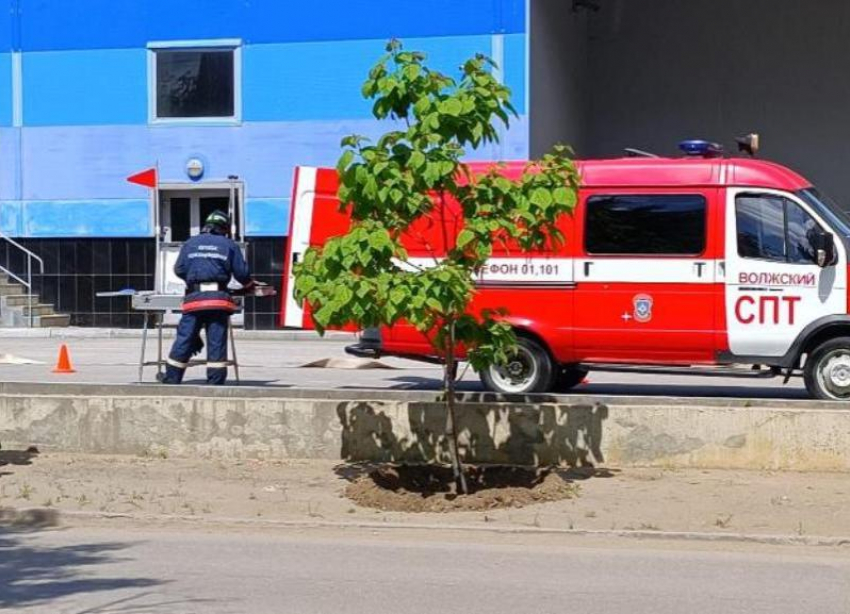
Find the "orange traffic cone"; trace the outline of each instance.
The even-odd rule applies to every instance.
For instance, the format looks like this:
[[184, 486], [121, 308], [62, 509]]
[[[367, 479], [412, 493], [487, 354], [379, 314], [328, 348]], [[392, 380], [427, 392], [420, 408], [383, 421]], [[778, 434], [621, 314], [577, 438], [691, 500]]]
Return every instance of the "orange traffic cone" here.
[[70, 361], [68, 349], [66, 344], [61, 344], [57, 365], [53, 370], [54, 373], [72, 373], [77, 372], [73, 368]]

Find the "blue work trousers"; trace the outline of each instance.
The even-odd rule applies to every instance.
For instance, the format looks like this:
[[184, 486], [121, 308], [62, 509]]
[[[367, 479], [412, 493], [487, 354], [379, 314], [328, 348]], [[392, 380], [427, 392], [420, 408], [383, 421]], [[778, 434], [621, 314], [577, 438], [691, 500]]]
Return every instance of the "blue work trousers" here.
[[180, 384], [191, 357], [204, 347], [200, 336], [201, 330], [205, 330], [207, 346], [207, 383], [211, 385], [225, 385], [227, 375], [228, 331], [230, 312], [219, 310], [208, 310], [183, 313], [177, 329], [176, 337], [167, 361], [166, 370], [162, 382], [168, 384]]

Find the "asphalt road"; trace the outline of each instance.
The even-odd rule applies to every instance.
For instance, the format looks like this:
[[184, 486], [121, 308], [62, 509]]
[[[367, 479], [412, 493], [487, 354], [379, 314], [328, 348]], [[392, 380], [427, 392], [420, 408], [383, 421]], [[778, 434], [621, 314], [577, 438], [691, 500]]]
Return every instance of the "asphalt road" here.
[[[364, 364], [345, 355], [344, 348], [350, 341], [238, 339], [237, 348], [243, 382], [252, 385], [318, 388], [361, 388], [438, 389], [441, 385], [441, 370], [439, 366], [392, 358], [381, 359], [379, 368], [362, 368]], [[67, 339], [45, 338], [0, 338], [0, 353], [37, 361], [41, 364], [0, 364], [0, 381], [128, 383], [137, 381], [140, 339], [78, 338]], [[574, 389], [576, 394], [764, 398], [807, 398], [801, 379], [795, 378], [785, 386], [780, 379], [746, 379], [729, 377], [592, 371], [588, 382]], [[73, 374], [55, 374], [51, 372], [62, 342], [68, 344], [72, 363], [77, 372]], [[468, 370], [459, 388], [466, 390], [482, 390], [477, 374]], [[187, 375], [186, 382], [203, 383], [203, 367], [192, 367]], [[306, 366], [324, 359], [336, 359], [340, 368], [319, 368]], [[155, 369], [150, 367], [145, 370], [145, 381], [154, 382]], [[148, 345], [148, 359], [155, 357], [156, 343]], [[164, 351], [170, 349], [170, 340], [166, 340]]]
[[152, 613], [396, 614], [482, 612], [498, 614], [589, 612], [596, 614], [802, 614], [846, 614], [850, 609], [850, 558], [846, 551], [719, 546], [699, 551], [683, 542], [667, 546], [624, 539], [596, 546], [586, 538], [484, 535], [469, 537], [421, 532], [411, 534], [371, 531], [242, 533], [234, 532], [148, 532], [77, 529], [28, 535], [0, 533], [0, 612], [61, 614]]

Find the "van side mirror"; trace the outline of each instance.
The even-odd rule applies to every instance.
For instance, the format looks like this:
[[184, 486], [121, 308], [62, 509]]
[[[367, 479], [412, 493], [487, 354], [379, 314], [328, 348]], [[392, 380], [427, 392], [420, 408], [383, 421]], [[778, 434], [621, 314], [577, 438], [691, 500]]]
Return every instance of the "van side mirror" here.
[[822, 268], [833, 265], [836, 260], [836, 252], [835, 248], [834, 237], [831, 233], [823, 232], [818, 232], [814, 237], [813, 246], [815, 249], [816, 264]]

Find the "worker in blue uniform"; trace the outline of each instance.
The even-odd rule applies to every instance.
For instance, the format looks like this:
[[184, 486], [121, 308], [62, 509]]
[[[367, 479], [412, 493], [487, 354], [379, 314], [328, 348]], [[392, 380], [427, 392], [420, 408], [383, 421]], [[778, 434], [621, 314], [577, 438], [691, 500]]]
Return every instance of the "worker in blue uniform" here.
[[200, 234], [189, 239], [182, 247], [174, 268], [175, 274], [186, 283], [186, 293], [182, 307], [182, 316], [177, 329], [175, 340], [168, 358], [164, 375], [157, 377], [164, 384], [180, 384], [191, 357], [204, 347], [200, 335], [202, 329], [206, 331], [207, 351], [207, 383], [211, 385], [224, 385], [227, 376], [228, 330], [231, 314], [236, 311], [237, 306], [227, 287], [233, 277], [247, 290], [254, 285], [249, 268], [237, 243], [229, 238], [230, 222], [228, 215], [220, 211], [215, 211], [208, 216]]

